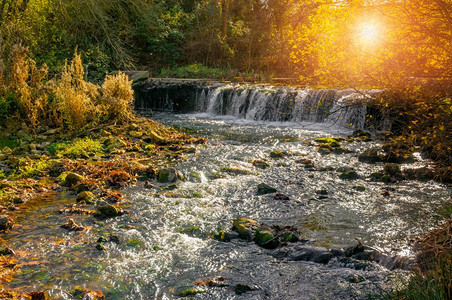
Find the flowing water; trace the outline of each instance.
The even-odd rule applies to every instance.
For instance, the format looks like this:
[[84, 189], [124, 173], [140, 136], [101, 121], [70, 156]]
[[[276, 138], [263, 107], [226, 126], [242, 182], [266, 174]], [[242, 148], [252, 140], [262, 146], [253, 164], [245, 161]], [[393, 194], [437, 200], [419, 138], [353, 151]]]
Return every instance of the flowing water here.
[[[332, 262], [327, 265], [275, 258], [270, 252], [249, 241], [234, 239], [229, 243], [211, 239], [212, 233], [220, 229], [230, 229], [234, 218], [247, 217], [270, 225], [292, 225], [298, 228], [303, 238], [310, 245], [337, 249], [356, 244], [356, 239], [389, 255], [411, 256], [411, 242], [416, 235], [426, 232], [443, 219], [439, 212], [450, 200], [451, 188], [434, 182], [404, 181], [389, 185], [368, 180], [368, 176], [383, 166], [358, 163], [357, 154], [377, 143], [343, 142], [353, 153], [321, 155], [317, 152], [313, 138], [332, 135], [346, 136], [351, 133], [350, 129], [329, 123], [252, 121], [248, 119], [213, 114], [215, 104], [211, 102], [210, 113], [190, 114], [157, 114], [153, 118], [192, 134], [209, 138], [208, 145], [198, 147], [196, 154], [187, 154], [186, 159], [174, 166], [187, 180], [177, 182], [177, 189], [163, 193], [137, 185], [122, 192], [132, 202], [126, 207], [128, 214], [100, 222], [89, 216], [74, 216], [75, 221], [91, 226], [87, 233], [69, 232], [59, 227], [68, 217], [58, 214], [58, 209], [74, 201], [74, 195], [61, 194], [53, 195], [26, 211], [18, 221], [21, 226], [12, 233], [3, 236], [15, 251], [21, 265], [20, 272], [8, 286], [30, 291], [48, 289], [55, 298], [70, 299], [68, 292], [76, 285], [103, 290], [109, 299], [174, 299], [176, 293], [185, 287], [193, 286], [195, 280], [223, 276], [230, 285], [223, 287], [203, 287], [204, 293], [192, 297], [203, 299], [366, 299], [371, 295], [378, 295], [393, 287], [396, 280], [407, 273], [401, 270], [392, 271], [375, 264], [365, 270], [355, 270]], [[275, 187], [279, 192], [289, 196], [289, 200], [275, 200], [272, 194], [258, 196], [256, 186], [263, 182]], [[357, 181], [339, 180], [337, 168], [353, 168], [362, 176]], [[116, 236], [119, 242], [106, 242], [104, 252], [95, 249], [97, 237], [102, 236]], [[292, 156], [276, 159], [268, 157], [272, 150], [291, 152]], [[270, 166], [266, 169], [254, 168], [251, 162], [257, 159], [267, 159]], [[253, 290], [240, 295], [232, 288], [239, 283], [249, 285]], [[245, 170], [247, 174], [237, 175], [221, 172], [224, 167]], [[314, 162], [314, 170], [305, 169], [299, 159], [308, 159]], [[347, 279], [354, 275], [362, 276], [364, 280], [353, 284]], [[318, 190], [327, 190], [328, 197], [319, 197]], [[356, 191], [355, 186], [365, 186], [365, 191]], [[419, 160], [414, 166], [423, 164]]]

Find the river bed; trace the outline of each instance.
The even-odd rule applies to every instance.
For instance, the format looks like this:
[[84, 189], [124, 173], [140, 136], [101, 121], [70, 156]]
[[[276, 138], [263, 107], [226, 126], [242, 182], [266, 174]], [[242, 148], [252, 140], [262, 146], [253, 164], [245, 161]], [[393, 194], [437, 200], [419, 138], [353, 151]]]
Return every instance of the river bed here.
[[[59, 227], [68, 217], [58, 213], [58, 209], [74, 201], [75, 195], [59, 194], [51, 196], [41, 205], [25, 211], [18, 221], [21, 226], [3, 237], [16, 251], [21, 271], [7, 287], [31, 291], [47, 289], [56, 299], [72, 299], [68, 293], [75, 285], [103, 290], [108, 299], [174, 299], [179, 291], [192, 286], [196, 280], [223, 276], [229, 285], [222, 287], [200, 287], [205, 292], [192, 296], [201, 299], [365, 299], [387, 293], [408, 273], [402, 270], [391, 271], [382, 266], [375, 264], [365, 270], [357, 270], [332, 263], [327, 264], [279, 259], [252, 242], [238, 239], [227, 242], [212, 240], [212, 234], [220, 229], [230, 230], [233, 219], [244, 217], [268, 224], [296, 226], [306, 244], [331, 249], [343, 249], [359, 242], [392, 256], [412, 256], [412, 243], [415, 237], [426, 232], [445, 218], [438, 212], [450, 202], [451, 188], [435, 182], [403, 181], [389, 185], [368, 179], [371, 173], [382, 169], [382, 164], [372, 165], [358, 162], [357, 155], [378, 142], [342, 142], [352, 153], [322, 155], [318, 153], [314, 138], [334, 135], [346, 137], [353, 131], [333, 124], [257, 122], [204, 114], [157, 114], [152, 118], [193, 135], [207, 137], [210, 142], [174, 166], [184, 177], [171, 192], [159, 193], [159, 189], [144, 188], [142, 184], [122, 190], [123, 195], [132, 201], [125, 207], [130, 212], [120, 217], [99, 221], [89, 216], [73, 216], [77, 222], [91, 226], [87, 233], [69, 232]], [[270, 184], [290, 200], [275, 200], [273, 194], [257, 195], [258, 183]], [[351, 181], [339, 179], [339, 168], [356, 170], [361, 178]], [[101, 236], [111, 237], [103, 252], [96, 249], [96, 240]], [[265, 169], [256, 168], [251, 164], [256, 159], [267, 160], [269, 167]], [[292, 154], [283, 158], [270, 158], [269, 153], [276, 150]], [[247, 285], [251, 290], [241, 295], [233, 289], [238, 284]], [[233, 168], [245, 171], [241, 174], [222, 173], [221, 168]], [[316, 167], [306, 170], [300, 159], [310, 159]], [[364, 279], [354, 283], [349, 281], [354, 275]], [[418, 155], [418, 161], [409, 167], [420, 166], [424, 163]], [[322, 189], [327, 195], [318, 195]], [[362, 185], [366, 190], [355, 189]]]

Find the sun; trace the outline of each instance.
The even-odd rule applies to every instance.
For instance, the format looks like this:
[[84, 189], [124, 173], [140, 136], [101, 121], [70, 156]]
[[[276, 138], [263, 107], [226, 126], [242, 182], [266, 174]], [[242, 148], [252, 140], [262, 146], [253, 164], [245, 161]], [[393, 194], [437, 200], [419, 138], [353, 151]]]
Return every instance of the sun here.
[[358, 27], [357, 33], [359, 41], [363, 44], [368, 46], [377, 44], [381, 38], [381, 28], [378, 23], [372, 22], [362, 22]]

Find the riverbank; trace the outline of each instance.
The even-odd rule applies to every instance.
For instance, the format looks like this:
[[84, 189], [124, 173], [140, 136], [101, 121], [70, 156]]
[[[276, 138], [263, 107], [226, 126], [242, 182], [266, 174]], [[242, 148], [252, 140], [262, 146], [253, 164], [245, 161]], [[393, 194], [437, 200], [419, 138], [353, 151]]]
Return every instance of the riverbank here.
[[[53, 129], [38, 126], [35, 131], [25, 126], [18, 130], [14, 123], [9, 125], [0, 136], [2, 142], [0, 153], [0, 210], [0, 229], [5, 234], [21, 229], [21, 224], [15, 222], [16, 216], [20, 216], [23, 210], [30, 210], [29, 203], [32, 207], [40, 208], [39, 200], [56, 193], [66, 193], [72, 203], [59, 212], [68, 216], [68, 224], [59, 224], [70, 230], [86, 230], [84, 225], [75, 223], [70, 216], [74, 214], [86, 214], [97, 215], [99, 219], [112, 217], [125, 213], [121, 206], [129, 200], [122, 197], [120, 189], [136, 183], [147, 184], [149, 180], [158, 178], [161, 182], [171, 184], [172, 169], [168, 169], [169, 165], [184, 159], [185, 154], [196, 152], [195, 145], [204, 144], [204, 138], [193, 138], [146, 118], [134, 117], [122, 125], [106, 124], [95, 126], [86, 126], [78, 132], [63, 132], [61, 128]], [[13, 251], [7, 244], [1, 243], [0, 248], [2, 255], [1, 282], [9, 282], [18, 268]], [[2, 297], [17, 297], [20, 295], [3, 291]]]

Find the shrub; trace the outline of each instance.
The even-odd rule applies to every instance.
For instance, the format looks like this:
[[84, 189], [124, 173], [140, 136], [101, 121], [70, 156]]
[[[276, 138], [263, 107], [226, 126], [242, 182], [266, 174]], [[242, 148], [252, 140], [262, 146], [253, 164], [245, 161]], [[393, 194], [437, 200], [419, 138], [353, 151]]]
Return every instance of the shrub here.
[[131, 109], [131, 105], [133, 100], [133, 91], [131, 86], [132, 82], [124, 73], [119, 72], [118, 74], [114, 75], [107, 75], [104, 82], [102, 86], [102, 92], [101, 105], [105, 107], [108, 118], [110, 119], [114, 118], [120, 121], [123, 121], [129, 119], [132, 113]]
[[84, 81], [84, 71], [80, 54], [78, 54], [76, 50], [70, 66], [65, 65], [61, 78], [57, 84], [56, 90], [56, 94], [64, 119], [70, 127], [77, 129], [82, 127], [93, 115], [94, 105], [92, 99], [96, 94], [95, 89], [93, 89], [91, 85]]
[[47, 94], [43, 92], [44, 86], [42, 82], [47, 77], [48, 69], [45, 63], [41, 68], [37, 68], [36, 62], [28, 57], [28, 49], [20, 44], [13, 45], [10, 61], [10, 66], [8, 82], [10, 91], [14, 92], [19, 110], [20, 114], [28, 121], [30, 125], [34, 126], [38, 125], [38, 121], [45, 113], [47, 101]]

